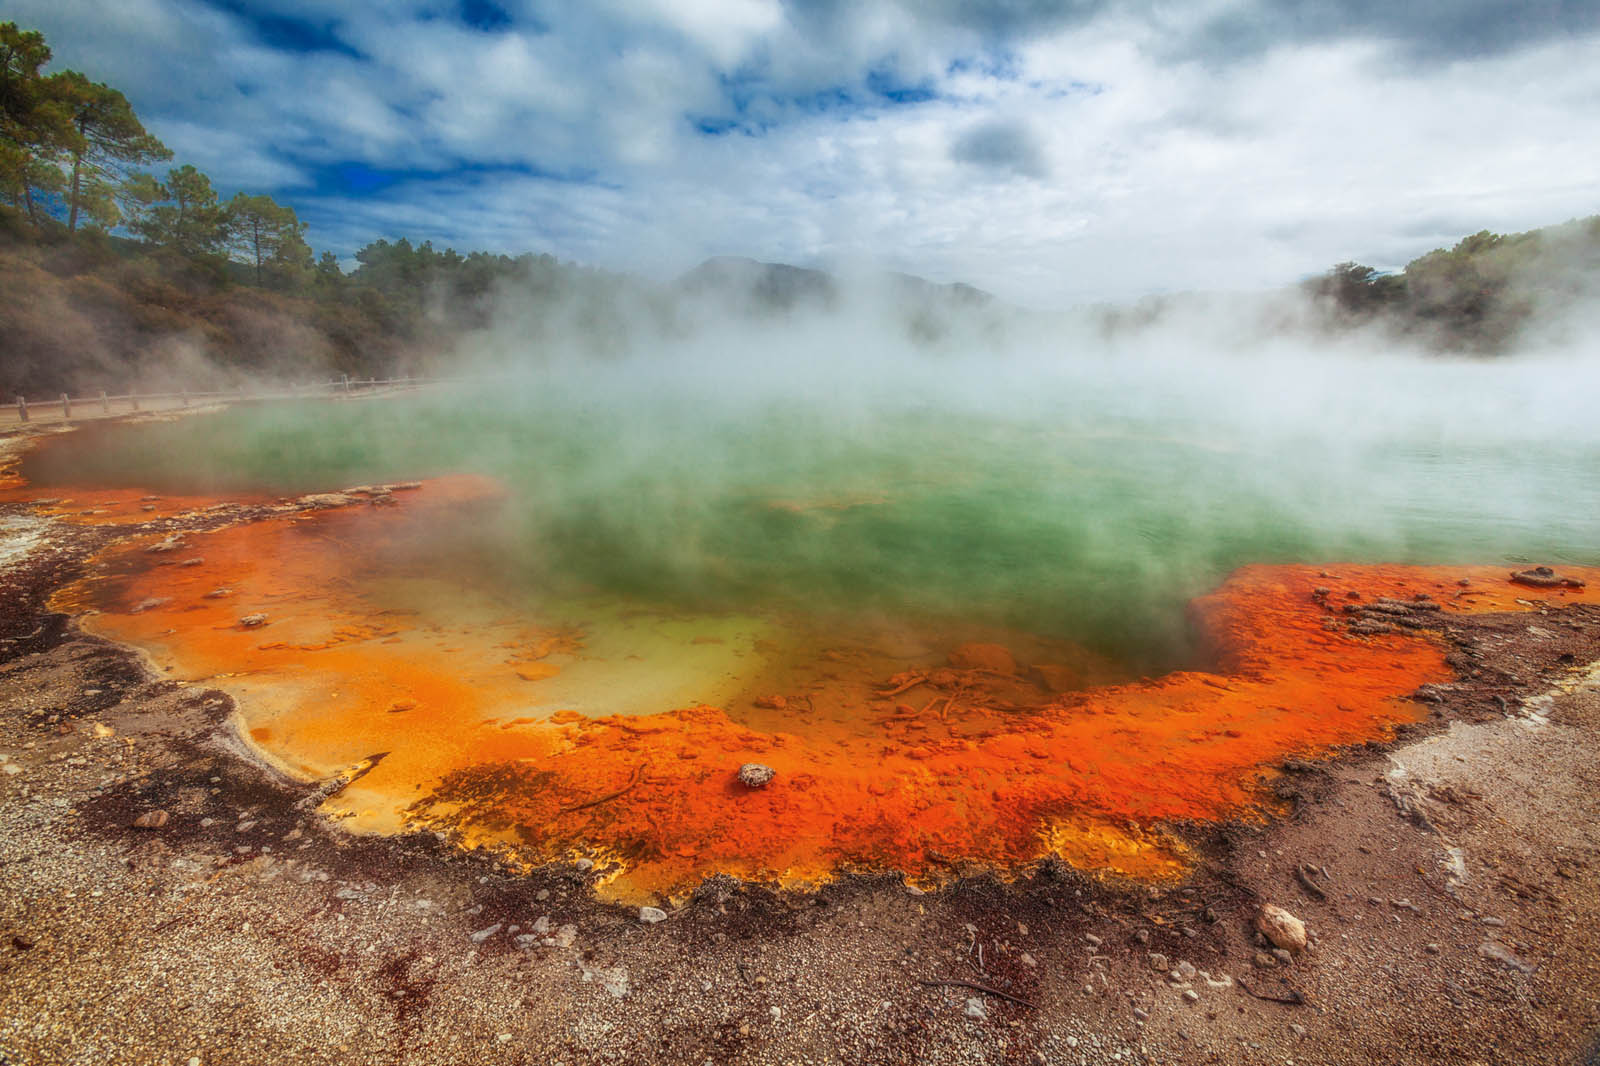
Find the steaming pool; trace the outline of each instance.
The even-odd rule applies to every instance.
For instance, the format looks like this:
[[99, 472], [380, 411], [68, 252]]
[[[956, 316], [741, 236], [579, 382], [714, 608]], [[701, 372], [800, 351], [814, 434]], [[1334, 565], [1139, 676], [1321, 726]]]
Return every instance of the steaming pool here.
[[[168, 675], [225, 689], [237, 698], [241, 730], [283, 771], [312, 781], [378, 763], [324, 806], [358, 831], [440, 829], [538, 861], [586, 857], [608, 871], [605, 892], [634, 901], [681, 893], [710, 872], [805, 883], [848, 869], [895, 869], [934, 882], [971, 861], [1005, 871], [1055, 853], [1082, 867], [1147, 878], [1180, 873], [1185, 849], [1168, 826], [1261, 810], [1268, 764], [1375, 737], [1418, 714], [1405, 694], [1448, 675], [1439, 646], [1411, 634], [1361, 639], [1328, 628], [1312, 588], [1365, 597], [1431, 595], [1454, 611], [1509, 608], [1505, 563], [1586, 566], [1600, 560], [1600, 441], [1575, 411], [1539, 409], [1540, 390], [1492, 367], [1404, 367], [1409, 387], [1372, 394], [1346, 366], [1299, 367], [1274, 394], [1272, 369], [1252, 365], [1248, 405], [1239, 379], [1110, 368], [1054, 378], [1003, 366], [954, 390], [870, 381], [687, 380], [630, 366], [368, 400], [248, 405], [191, 417], [88, 427], [50, 438], [23, 459], [24, 496], [71, 520], [126, 525], [132, 533], [59, 598], [97, 631], [142, 647]], [[147, 523], [231, 505], [242, 519], [176, 538]], [[752, 791], [733, 776], [748, 761], [778, 770], [772, 785]]]

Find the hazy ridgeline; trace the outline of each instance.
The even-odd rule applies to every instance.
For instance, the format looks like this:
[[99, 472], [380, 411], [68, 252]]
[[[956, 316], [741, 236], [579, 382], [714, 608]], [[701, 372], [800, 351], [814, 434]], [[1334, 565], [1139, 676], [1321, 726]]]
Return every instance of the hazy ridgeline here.
[[385, 400], [253, 405], [167, 424], [107, 427], [58, 439], [24, 470], [39, 483], [137, 484], [159, 489], [306, 491], [467, 471], [491, 475], [508, 490], [500, 506], [426, 533], [425, 553], [454, 574], [530, 597], [582, 594], [689, 611], [773, 611], [936, 624], [948, 620], [1009, 625], [1075, 639], [1149, 670], [1184, 661], [1190, 649], [1182, 605], [1240, 564], [1271, 561], [1600, 562], [1600, 364], [1591, 351], [1551, 348], [1510, 359], [1447, 359], [1398, 350], [1375, 329], [1315, 340], [1315, 330], [1278, 328], [1309, 310], [1297, 300], [1188, 302], [1134, 329], [1108, 330], [1096, 315], [1019, 315], [981, 299], [876, 276], [788, 299], [726, 283], [660, 297], [594, 293], [552, 307], [502, 290], [493, 321], [454, 356], [486, 381]]

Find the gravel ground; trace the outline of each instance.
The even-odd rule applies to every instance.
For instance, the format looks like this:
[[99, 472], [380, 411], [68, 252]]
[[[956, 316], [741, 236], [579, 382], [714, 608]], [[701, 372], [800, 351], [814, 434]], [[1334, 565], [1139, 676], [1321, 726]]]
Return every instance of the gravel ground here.
[[[109, 532], [57, 526], [0, 572], [0, 1063], [951, 1063], [1596, 1064], [1600, 1019], [1600, 773], [1592, 757], [1600, 716], [1599, 610], [1579, 607], [1459, 621], [1448, 634], [1463, 681], [1433, 692], [1435, 719], [1391, 746], [1371, 745], [1324, 764], [1291, 763], [1276, 787], [1292, 814], [1271, 824], [1187, 828], [1200, 860], [1188, 883], [1160, 890], [1096, 881], [1054, 862], [1009, 885], [977, 872], [926, 895], [889, 876], [848, 878], [810, 895], [715, 879], [658, 923], [595, 900], [586, 871], [564, 866], [514, 874], [490, 855], [457, 853], [434, 838], [353, 838], [313, 813], [316, 796], [252, 763], [233, 735], [225, 693], [158, 679], [134, 652], [86, 636], [44, 604]], [[1286, 963], [1257, 941], [1253, 921], [1262, 902], [1275, 902], [1306, 921], [1311, 946]], [[159, 810], [167, 820], [153, 829], [132, 823]]]

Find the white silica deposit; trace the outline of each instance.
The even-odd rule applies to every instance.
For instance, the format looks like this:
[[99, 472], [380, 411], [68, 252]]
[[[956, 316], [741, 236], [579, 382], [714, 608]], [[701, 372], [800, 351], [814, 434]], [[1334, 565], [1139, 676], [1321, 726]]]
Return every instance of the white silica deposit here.
[[27, 515], [0, 516], [0, 572], [10, 570], [44, 544], [50, 523], [48, 519]]

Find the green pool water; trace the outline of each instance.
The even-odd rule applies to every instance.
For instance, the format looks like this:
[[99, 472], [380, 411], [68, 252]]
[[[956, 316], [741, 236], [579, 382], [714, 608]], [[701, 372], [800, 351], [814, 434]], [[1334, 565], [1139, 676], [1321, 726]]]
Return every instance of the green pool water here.
[[445, 387], [383, 399], [261, 403], [175, 421], [95, 426], [55, 439], [26, 459], [23, 474], [37, 485], [143, 486], [157, 492], [303, 492], [461, 472], [491, 475], [508, 490], [504, 506], [439, 532], [430, 549], [453, 574], [534, 595], [596, 595], [639, 606], [893, 619], [961, 619], [1074, 640], [1140, 670], [1167, 669], [1191, 657], [1183, 605], [1245, 562], [1600, 562], [1600, 436], [1579, 402], [1524, 366], [1317, 361], [1285, 367], [1259, 360], [1193, 365], [1177, 362], [927, 366], [890, 375], [624, 365], [533, 373], [491, 384]]

